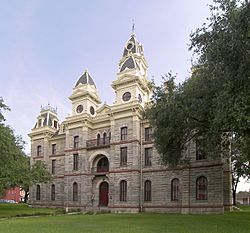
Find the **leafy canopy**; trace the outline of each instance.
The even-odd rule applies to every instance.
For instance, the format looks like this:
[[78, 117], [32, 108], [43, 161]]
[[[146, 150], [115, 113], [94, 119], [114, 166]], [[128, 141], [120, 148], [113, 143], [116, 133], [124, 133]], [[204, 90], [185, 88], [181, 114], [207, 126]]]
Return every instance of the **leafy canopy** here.
[[156, 147], [161, 155], [164, 163], [175, 165], [184, 162], [186, 157], [182, 155], [188, 142], [202, 138], [203, 148], [208, 156], [215, 157], [223, 154], [229, 156], [229, 148], [230, 140], [235, 134], [239, 138], [238, 149], [242, 155], [250, 157], [250, 151], [249, 147], [250, 137], [250, 27], [250, 5], [248, 1], [243, 2], [234, 0], [214, 0], [214, 4], [210, 6], [211, 16], [205, 24], [190, 35], [191, 44], [190, 47], [197, 59], [192, 69], [192, 76], [180, 85], [176, 85], [174, 81], [175, 77], [171, 74], [165, 75], [163, 84], [158, 87], [153, 84], [153, 94], [151, 106], [146, 110], [146, 116], [155, 130], [154, 134]]

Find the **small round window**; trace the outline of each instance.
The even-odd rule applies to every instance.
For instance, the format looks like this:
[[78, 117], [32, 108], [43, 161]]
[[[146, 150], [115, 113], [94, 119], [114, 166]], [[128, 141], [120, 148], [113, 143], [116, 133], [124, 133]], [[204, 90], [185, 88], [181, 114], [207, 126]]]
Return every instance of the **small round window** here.
[[123, 101], [129, 101], [131, 97], [131, 93], [129, 92], [125, 92], [122, 97]]
[[78, 105], [76, 109], [77, 113], [81, 113], [83, 110], [83, 105]]
[[95, 110], [93, 106], [91, 106], [90, 108], [90, 112], [93, 116], [95, 114]]
[[133, 48], [134, 44], [131, 42], [130, 41], [127, 45], [127, 50], [131, 50]]

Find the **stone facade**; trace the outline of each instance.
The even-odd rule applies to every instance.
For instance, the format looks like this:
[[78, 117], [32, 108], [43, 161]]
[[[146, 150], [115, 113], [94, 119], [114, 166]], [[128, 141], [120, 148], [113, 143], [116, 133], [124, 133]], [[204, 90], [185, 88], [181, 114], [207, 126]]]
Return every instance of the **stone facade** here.
[[220, 213], [231, 207], [230, 166], [224, 160], [210, 161], [205, 158], [197, 158], [197, 152], [195, 143], [190, 143], [187, 148], [186, 155], [190, 161], [187, 165], [173, 169], [162, 165], [154, 145], [149, 124], [142, 116], [145, 106], [150, 100], [150, 91], [148, 87], [147, 70], [147, 64], [142, 47], [133, 33], [125, 46], [119, 65], [119, 72], [116, 80], [111, 84], [117, 96], [112, 107], [106, 104], [102, 105], [94, 81], [86, 70], [77, 82], [70, 97], [72, 104], [72, 114], [59, 124], [55, 109], [49, 106], [42, 108], [36, 124], [29, 135], [31, 139], [31, 164], [38, 160], [44, 161], [54, 177], [50, 184], [38, 184], [31, 187], [29, 203], [32, 206], [40, 206], [74, 208], [79, 208], [84, 211], [110, 210], [112, 212], [136, 212], [145, 211], [183, 213]]

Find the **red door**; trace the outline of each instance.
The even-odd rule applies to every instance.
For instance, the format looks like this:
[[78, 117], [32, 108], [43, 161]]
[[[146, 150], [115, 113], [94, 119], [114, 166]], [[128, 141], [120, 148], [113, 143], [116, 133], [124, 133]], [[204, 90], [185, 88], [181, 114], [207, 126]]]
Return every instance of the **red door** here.
[[99, 205], [102, 206], [108, 206], [108, 196], [109, 190], [108, 183], [106, 182], [102, 182], [100, 186], [99, 195]]

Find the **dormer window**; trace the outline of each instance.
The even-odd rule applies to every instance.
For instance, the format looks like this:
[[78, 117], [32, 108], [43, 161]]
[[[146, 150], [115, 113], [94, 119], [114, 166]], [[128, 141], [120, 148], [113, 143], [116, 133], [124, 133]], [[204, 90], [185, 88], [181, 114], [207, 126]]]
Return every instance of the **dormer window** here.
[[54, 121], [54, 128], [56, 128], [57, 130], [58, 122], [56, 121]]
[[42, 125], [42, 119], [39, 119], [38, 122], [38, 127], [41, 127]]

